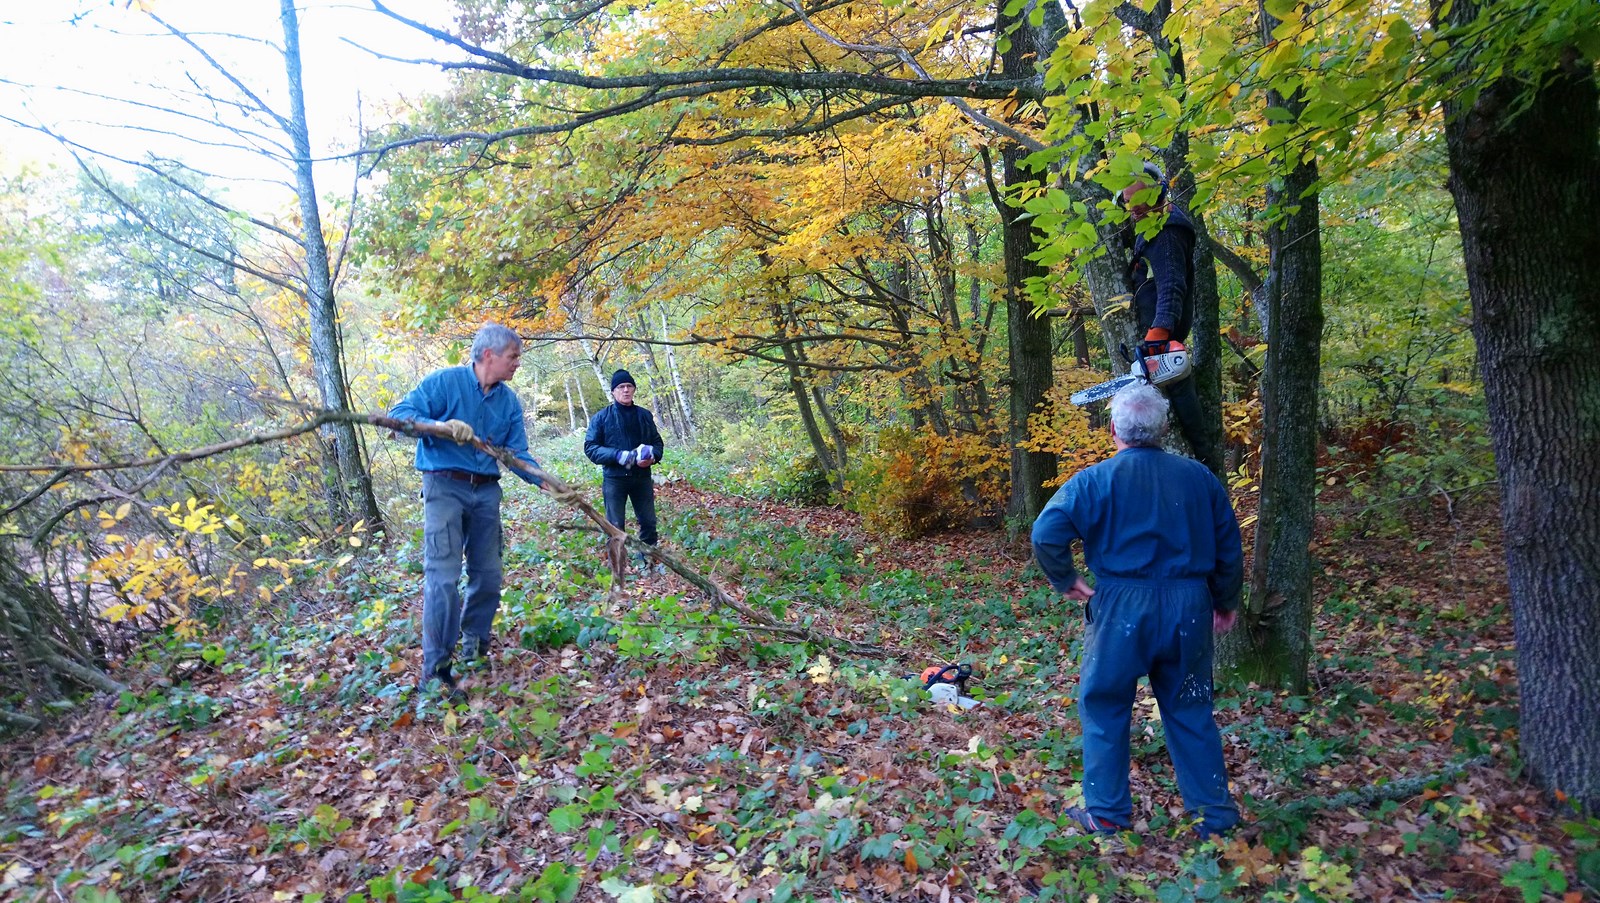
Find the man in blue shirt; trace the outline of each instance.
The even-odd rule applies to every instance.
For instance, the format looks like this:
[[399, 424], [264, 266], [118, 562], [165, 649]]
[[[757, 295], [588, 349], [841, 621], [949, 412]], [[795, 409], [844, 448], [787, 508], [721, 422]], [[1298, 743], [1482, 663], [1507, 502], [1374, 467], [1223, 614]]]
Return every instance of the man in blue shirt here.
[[[1031, 536], [1036, 557], [1051, 585], [1070, 599], [1084, 601], [1087, 622], [1078, 696], [1084, 755], [1083, 792], [1086, 806], [1066, 809], [1080, 827], [1094, 833], [1114, 833], [1132, 825], [1129, 773], [1131, 716], [1138, 679], [1146, 675], [1159, 706], [1166, 741], [1186, 810], [1203, 838], [1226, 833], [1240, 817], [1230, 794], [1220, 736], [1213, 713], [1213, 635], [1233, 628], [1242, 581], [1242, 547], [1237, 521], [1224, 487], [1202, 463], [1163, 451], [1159, 444], [1167, 428], [1169, 402], [1157, 389], [1139, 382], [1114, 395], [1109, 407], [1117, 453], [1110, 459], [1079, 472], [1058, 491], [1035, 522]], [[1080, 539], [1097, 584], [1092, 588], [1073, 567], [1071, 543]]]
[[611, 392], [614, 402], [595, 414], [588, 425], [584, 448], [587, 457], [603, 469], [602, 493], [607, 520], [620, 529], [625, 529], [627, 504], [631, 501], [639, 525], [639, 539], [650, 546], [657, 543], [657, 522], [655, 510], [654, 487], [649, 468], [662, 459], [664, 443], [650, 411], [634, 403], [635, 383], [628, 370], [618, 369], [611, 378]]
[[[472, 444], [473, 438], [508, 449], [520, 460], [539, 468], [529, 453], [522, 403], [506, 383], [517, 371], [522, 353], [521, 337], [504, 325], [484, 325], [474, 337], [471, 365], [445, 368], [428, 375], [389, 412], [393, 418], [436, 423], [450, 430], [451, 440], [424, 436], [418, 440], [414, 466], [422, 473], [424, 567], [423, 656], [422, 688], [427, 689], [435, 683], [452, 702], [465, 698], [451, 669], [456, 645], [462, 639], [463, 658], [470, 662], [487, 661], [493, 619], [499, 606], [502, 582], [499, 462]], [[464, 559], [468, 579], [464, 608], [458, 586]], [[541, 484], [519, 469], [516, 474], [528, 483]]]

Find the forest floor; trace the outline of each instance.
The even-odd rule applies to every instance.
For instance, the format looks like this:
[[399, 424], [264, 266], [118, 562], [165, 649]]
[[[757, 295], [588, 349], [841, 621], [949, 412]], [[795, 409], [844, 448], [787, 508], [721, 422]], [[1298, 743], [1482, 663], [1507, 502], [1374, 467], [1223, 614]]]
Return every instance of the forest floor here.
[[[885, 649], [880, 657], [791, 642], [710, 613], [677, 575], [648, 576], [612, 593], [592, 535], [556, 529], [566, 512], [528, 493], [508, 497], [507, 587], [491, 670], [469, 676], [470, 702], [452, 707], [414, 693], [419, 576], [411, 543], [375, 553], [284, 609], [256, 610], [207, 642], [169, 641], [116, 673], [132, 689], [120, 699], [100, 699], [47, 732], [0, 746], [5, 808], [0, 824], [0, 898], [35, 900], [802, 900], [1593, 900], [1600, 821], [1577, 819], [1518, 779], [1515, 668], [1496, 511], [1492, 497], [1423, 500], [1406, 509], [1364, 508], [1330, 490], [1317, 530], [1313, 689], [1302, 697], [1246, 686], [1220, 687], [1217, 707], [1230, 771], [1248, 826], [1224, 843], [1197, 843], [1184, 820], [1152, 699], [1141, 699], [1134, 721], [1135, 830], [1111, 840], [1074, 836], [1057, 813], [1077, 798], [1081, 766], [1074, 696], [1082, 611], [1048, 591], [1021, 537], [960, 531], [904, 542], [867, 536], [851, 514], [714, 495], [676, 483], [658, 493], [669, 547], [756, 610]], [[972, 662], [981, 707], [961, 713], [934, 704], [905, 675], [944, 661]]]

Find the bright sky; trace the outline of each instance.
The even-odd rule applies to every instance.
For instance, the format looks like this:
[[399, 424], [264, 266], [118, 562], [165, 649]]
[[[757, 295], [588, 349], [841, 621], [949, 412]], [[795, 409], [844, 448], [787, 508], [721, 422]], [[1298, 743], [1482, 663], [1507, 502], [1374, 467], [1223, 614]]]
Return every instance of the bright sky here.
[[[193, 167], [240, 181], [229, 192], [235, 202], [257, 209], [284, 203], [285, 195], [268, 182], [285, 178], [285, 171], [256, 155], [227, 147], [240, 141], [215, 125], [239, 121], [229, 110], [200, 101], [189, 74], [221, 97], [225, 84], [200, 56], [163, 31], [130, 0], [0, 0], [0, 166], [13, 167], [22, 161], [69, 161], [53, 140], [3, 120], [39, 123], [96, 150], [138, 160], [152, 153], [182, 159]], [[369, 126], [387, 120], [405, 101], [444, 90], [447, 78], [435, 67], [383, 60], [349, 42], [392, 56], [413, 59], [457, 58], [450, 49], [380, 14], [361, 0], [298, 0], [307, 109], [314, 154], [348, 151], [358, 142], [357, 116]], [[143, 6], [196, 38], [198, 43], [276, 111], [287, 114], [287, 83], [282, 57], [274, 48], [284, 43], [277, 0], [143, 0]], [[454, 19], [449, 0], [388, 0], [389, 7], [419, 21], [448, 28]], [[347, 191], [351, 175], [347, 165], [318, 167], [319, 192]], [[156, 111], [155, 107], [185, 110], [193, 119]], [[286, 141], [280, 133], [262, 131], [262, 137]]]

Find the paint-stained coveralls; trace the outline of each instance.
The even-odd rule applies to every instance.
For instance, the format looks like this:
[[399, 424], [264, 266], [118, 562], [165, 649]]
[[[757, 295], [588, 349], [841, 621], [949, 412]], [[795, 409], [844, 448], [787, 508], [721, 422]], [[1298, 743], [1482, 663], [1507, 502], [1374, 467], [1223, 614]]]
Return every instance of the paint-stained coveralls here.
[[1133, 821], [1129, 777], [1131, 715], [1138, 679], [1146, 674], [1159, 705], [1166, 741], [1187, 812], [1203, 836], [1227, 831], [1240, 820], [1229, 790], [1220, 736], [1213, 713], [1213, 613], [1236, 610], [1242, 581], [1242, 548], [1237, 520], [1222, 483], [1201, 463], [1149, 447], [1128, 447], [1109, 460], [1081, 471], [1058, 491], [1035, 522], [1031, 535], [1036, 557], [1053, 587], [1065, 593], [1077, 580], [1069, 544], [1082, 538], [1087, 569], [1096, 576], [1095, 596], [1088, 602], [1079, 698], [1084, 757], [1083, 790], [1087, 809], [1097, 818], [1126, 828]]

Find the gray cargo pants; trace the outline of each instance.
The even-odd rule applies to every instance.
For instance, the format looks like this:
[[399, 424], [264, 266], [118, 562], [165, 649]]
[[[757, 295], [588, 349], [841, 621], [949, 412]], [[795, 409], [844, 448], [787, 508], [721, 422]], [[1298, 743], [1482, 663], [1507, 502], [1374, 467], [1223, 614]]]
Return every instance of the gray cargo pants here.
[[[469, 645], [487, 649], [493, 622], [499, 604], [502, 584], [500, 503], [503, 494], [498, 481], [475, 484], [425, 472], [422, 476], [424, 508], [423, 525], [424, 539], [423, 678], [424, 683], [452, 660], [457, 641], [464, 635]], [[464, 561], [467, 578], [465, 606], [458, 587]]]

